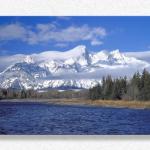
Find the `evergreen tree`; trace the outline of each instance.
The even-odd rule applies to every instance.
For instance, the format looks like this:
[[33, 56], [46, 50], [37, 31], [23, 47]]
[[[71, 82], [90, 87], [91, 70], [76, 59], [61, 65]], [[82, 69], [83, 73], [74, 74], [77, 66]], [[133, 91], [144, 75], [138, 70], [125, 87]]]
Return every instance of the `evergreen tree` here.
[[120, 81], [121, 80], [117, 79], [115, 80], [114, 81], [114, 85], [113, 90], [112, 99], [119, 99], [120, 100], [122, 96], [122, 93]]
[[108, 75], [105, 82], [105, 89], [104, 87], [105, 90], [104, 91], [105, 99], [111, 99], [112, 97], [113, 86], [113, 82], [111, 77], [112, 76]]
[[102, 97], [102, 89], [100, 85], [98, 83], [98, 85], [90, 89], [89, 90], [89, 95], [90, 99], [94, 100], [97, 99], [101, 99]]
[[142, 100], [150, 100], [150, 76], [149, 72], [145, 69], [144, 69], [142, 74], [141, 81], [141, 91], [140, 95]]

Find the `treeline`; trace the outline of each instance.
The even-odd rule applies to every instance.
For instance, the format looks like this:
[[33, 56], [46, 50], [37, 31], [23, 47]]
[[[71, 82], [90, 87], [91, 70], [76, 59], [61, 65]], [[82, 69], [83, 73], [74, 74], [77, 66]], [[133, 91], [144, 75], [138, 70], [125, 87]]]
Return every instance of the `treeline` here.
[[89, 90], [89, 98], [93, 100], [97, 99], [110, 100], [110, 99], [113, 100], [141, 100], [146, 101], [150, 100], [150, 74], [145, 68], [142, 73], [141, 75], [139, 72], [135, 73], [131, 79], [129, 80], [127, 80], [127, 76], [114, 79], [109, 75], [107, 77], [103, 77], [102, 82], [102, 83], [90, 89]]
[[30, 89], [32, 90], [27, 90], [21, 89], [23, 90], [9, 89], [0, 89], [0, 99], [24, 99], [26, 98], [31, 99], [29, 98], [38, 99], [48, 99], [65, 98], [88, 98], [88, 91], [86, 90], [77, 91], [71, 90], [61, 91], [61, 92], [55, 89], [50, 89], [46, 91], [41, 91], [43, 92], [34, 90]]
[[32, 90], [27, 90], [29, 91], [23, 90], [9, 89], [0, 89], [0, 99], [16, 99], [21, 98], [19, 99], [24, 98], [26, 98], [31, 97], [29, 98], [34, 97], [36, 96], [36, 92]]

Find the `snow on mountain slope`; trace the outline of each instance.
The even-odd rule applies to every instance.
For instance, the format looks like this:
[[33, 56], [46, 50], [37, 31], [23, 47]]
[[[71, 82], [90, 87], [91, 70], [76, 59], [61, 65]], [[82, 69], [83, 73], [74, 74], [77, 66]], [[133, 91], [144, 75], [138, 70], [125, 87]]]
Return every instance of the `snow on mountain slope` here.
[[78, 68], [76, 63], [75, 62], [71, 64], [64, 63], [63, 61], [53, 61], [52, 59], [52, 61], [40, 63], [39, 66], [47, 70], [53, 74], [57, 75], [62, 74], [70, 73], [74, 73], [78, 72]]
[[81, 89], [83, 88], [88, 89], [95, 86], [96, 85], [101, 83], [101, 80], [89, 79], [85, 79], [69, 80], [63, 79], [60, 79], [56, 80], [45, 80], [37, 85], [36, 89], [52, 88], [64, 88], [62, 89], [66, 88], [64, 89], [73, 88], [81, 88]]
[[64, 87], [69, 88], [89, 88], [94, 86], [99, 83], [101, 79], [101, 75], [107, 75], [108, 71], [110, 73], [118, 74], [124, 72], [125, 75], [131, 75], [132, 71], [136, 71], [145, 68], [150, 68], [149, 62], [129, 56], [125, 53], [121, 53], [118, 49], [110, 52], [105, 50], [97, 52], [89, 52], [85, 46], [81, 45], [76, 47], [71, 50], [62, 52], [56, 51], [48, 51], [37, 54], [25, 55], [20, 55], [22, 54], [12, 56], [4, 57], [0, 57], [0, 68], [6, 68], [0, 74], [0, 88], [23, 88], [28, 89], [32, 88], [36, 89], [53, 88], [60, 88]]
[[105, 51], [101, 51], [92, 55], [91, 56], [92, 67], [97, 67], [108, 68], [112, 68], [112, 69], [121, 67], [136, 66], [141, 66], [142, 64], [143, 68], [144, 68], [149, 66], [149, 63], [145, 61], [137, 59], [133, 57], [129, 57], [122, 53], [117, 49], [118, 50], [116, 50], [109, 52]]
[[70, 58], [74, 58], [79, 59], [85, 57], [86, 57], [87, 53], [86, 47], [82, 45], [80, 45], [70, 50], [62, 52], [58, 51], [49, 51], [43, 52], [39, 54], [33, 54], [33, 57], [37, 57], [38, 59], [40, 56], [40, 59], [49, 60], [65, 60]]
[[[99, 68], [112, 68], [112, 69], [120, 67], [124, 67], [130, 65], [136, 65], [134, 66], [140, 65], [141, 67], [141, 64], [144, 68], [150, 66], [148, 65], [150, 64], [145, 61], [139, 60], [133, 57], [128, 57], [126, 56], [118, 50], [115, 50], [110, 52], [106, 51], [106, 50], [95, 53], [89, 53], [86, 48], [85, 46], [79, 46], [67, 52], [58, 52], [54, 55], [55, 51], [49, 53], [53, 55], [51, 57], [49, 54], [49, 58], [41, 63], [39, 63], [39, 66], [44, 68], [51, 72], [51, 73], [56, 75], [61, 74], [72, 73], [87, 72], [91, 72], [95, 71]], [[58, 54], [59, 56], [55, 55]]]
[[98, 52], [92, 55], [92, 53], [90, 56], [92, 64], [94, 64], [101, 61], [102, 63], [102, 61], [106, 61], [108, 58], [108, 52], [104, 50], [99, 52]]
[[4, 70], [10, 66], [16, 64], [14, 63], [18, 63], [22, 61], [22, 59], [23, 61], [26, 56], [22, 54], [16, 54], [18, 55], [6, 56], [0, 56], [0, 72], [4, 71]]
[[5, 70], [0, 74], [0, 87], [3, 88], [7, 88], [11, 87], [16, 88], [22, 88], [22, 87], [26, 89], [34, 88], [38, 82], [38, 79], [42, 78], [42, 79], [47, 77], [51, 74], [45, 70], [42, 68], [41, 68], [35, 64], [23, 62], [21, 63], [16, 63], [16, 64], [11, 66]]
[[[82, 46], [80, 45], [69, 51], [63, 52], [57, 52], [53, 51], [49, 52], [46, 52], [46, 55], [50, 57], [47, 58], [47, 56], [44, 61], [38, 65], [40, 66], [47, 69], [52, 73], [60, 74], [61, 73], [75, 73], [81, 71], [89, 65], [90, 63], [88, 51], [87, 51], [85, 46]], [[40, 56], [44, 54], [45, 57], [45, 53], [41, 53]]]

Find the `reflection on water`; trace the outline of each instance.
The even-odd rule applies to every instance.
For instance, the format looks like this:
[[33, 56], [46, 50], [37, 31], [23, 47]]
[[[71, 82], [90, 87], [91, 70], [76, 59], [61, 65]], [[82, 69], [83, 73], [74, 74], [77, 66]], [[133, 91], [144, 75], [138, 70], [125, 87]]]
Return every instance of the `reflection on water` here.
[[92, 107], [70, 106], [65, 106], [53, 105], [37, 103], [22, 103], [0, 102], [0, 134], [59, 134], [67, 134], [78, 135], [83, 134], [87, 135], [92, 134], [122, 134], [150, 134], [150, 109], [130, 109], [114, 108]]

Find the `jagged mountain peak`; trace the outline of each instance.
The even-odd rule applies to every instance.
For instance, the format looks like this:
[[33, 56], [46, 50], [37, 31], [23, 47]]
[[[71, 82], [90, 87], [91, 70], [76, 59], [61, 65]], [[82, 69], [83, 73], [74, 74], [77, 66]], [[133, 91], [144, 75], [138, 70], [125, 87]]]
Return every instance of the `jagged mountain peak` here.
[[74, 48], [68, 51], [68, 52], [72, 53], [76, 53], [80, 54], [87, 53], [87, 49], [85, 45], [79, 45]]
[[76, 59], [76, 60], [80, 58], [84, 59], [88, 59], [89, 55], [89, 53], [86, 47], [87, 46], [82, 45], [78, 45], [80, 46], [77, 46], [74, 48], [70, 50], [63, 52], [67, 57], [66, 59], [70, 59], [71, 58]]
[[119, 51], [121, 50], [117, 49], [110, 52], [110, 54], [111, 56], [117, 59], [123, 59], [121, 58], [126, 57]]

